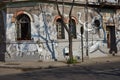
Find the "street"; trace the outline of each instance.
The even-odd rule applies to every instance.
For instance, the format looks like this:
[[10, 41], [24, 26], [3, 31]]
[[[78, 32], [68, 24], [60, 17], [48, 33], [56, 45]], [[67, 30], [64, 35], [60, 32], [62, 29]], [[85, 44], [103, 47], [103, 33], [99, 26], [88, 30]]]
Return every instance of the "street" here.
[[34, 70], [30, 70], [26, 71], [21, 69], [13, 69], [1, 68], [0, 71], [0, 80], [120, 80], [120, 61], [116, 62], [111, 62], [101, 63], [97, 63], [90, 65], [78, 65], [72, 66], [68, 67], [70, 66], [56, 68], [42, 69]]

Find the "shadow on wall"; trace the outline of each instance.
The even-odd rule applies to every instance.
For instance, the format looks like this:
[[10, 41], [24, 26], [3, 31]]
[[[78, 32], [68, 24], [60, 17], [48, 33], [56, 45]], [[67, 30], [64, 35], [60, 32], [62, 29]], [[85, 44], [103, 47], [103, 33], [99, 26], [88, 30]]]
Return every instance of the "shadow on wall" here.
[[[40, 59], [42, 55], [42, 60], [44, 56], [44, 61], [46, 58], [46, 56], [48, 61], [48, 58], [53, 60], [57, 60], [56, 58], [55, 51], [56, 53], [55, 45], [55, 41], [53, 37], [54, 37], [55, 33], [54, 33], [55, 31], [53, 29], [53, 25], [51, 25], [51, 18], [52, 18], [51, 16], [52, 14], [46, 11], [43, 11], [41, 6], [41, 11], [42, 9], [41, 13], [40, 13], [37, 15], [33, 14], [33, 17], [35, 21], [33, 23], [32, 21], [31, 28], [31, 34], [32, 40], [29, 42], [31, 43], [25, 43], [27, 42], [26, 40], [24, 44], [22, 41], [20, 44], [21, 45], [14, 43], [16, 44], [7, 44], [7, 52], [6, 52], [8, 56], [8, 58], [13, 58], [17, 56], [17, 57], [21, 57], [25, 56], [25, 57], [27, 56], [30, 60], [31, 56], [32, 58], [34, 54], [35, 58], [38, 55], [37, 59], [40, 55]], [[7, 30], [6, 35], [7, 33], [7, 40], [11, 40], [10, 41], [16, 38], [14, 37], [15, 35], [13, 32], [15, 25], [16, 24], [11, 25], [11, 19], [12, 15], [11, 17], [12, 14], [8, 14], [9, 18], [8, 16], [9, 20], [6, 22], [8, 23], [7, 26], [8, 29], [5, 30]], [[43, 47], [39, 46], [37, 46], [41, 44], [43, 44]], [[39, 42], [39, 39], [41, 43], [37, 43], [38, 40]], [[33, 42], [34, 42], [36, 43], [34, 44]], [[39, 49], [43, 48], [42, 49], [42, 50]], [[33, 39], [34, 41], [32, 42]]]
[[5, 20], [6, 14], [5, 16], [5, 11], [2, 11], [1, 9], [0, 14], [0, 61], [5, 61], [5, 57], [6, 47], [6, 42], [5, 44], [6, 39], [5, 32], [6, 32], [4, 26], [5, 28]]
[[[46, 46], [48, 50], [51, 54], [53, 60], [54, 58], [55, 62], [57, 60], [55, 54], [55, 46], [54, 45], [55, 41], [50, 38], [51, 34], [49, 32], [49, 27], [50, 27], [48, 19], [47, 21], [47, 16], [51, 16], [52, 15], [48, 15], [44, 12], [42, 12], [43, 21], [44, 25], [43, 24], [45, 32], [45, 37], [43, 36], [39, 33], [39, 37], [45, 41], [46, 42]], [[41, 9], [42, 11], [42, 8]]]

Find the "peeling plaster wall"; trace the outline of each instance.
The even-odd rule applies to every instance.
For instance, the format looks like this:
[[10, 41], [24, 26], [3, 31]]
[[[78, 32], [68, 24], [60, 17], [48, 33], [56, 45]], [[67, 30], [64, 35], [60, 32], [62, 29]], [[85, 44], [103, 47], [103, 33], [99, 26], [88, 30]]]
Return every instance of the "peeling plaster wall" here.
[[[65, 51], [68, 50], [68, 36], [66, 31], [65, 34], [65, 39], [63, 40], [58, 40], [57, 38], [56, 27], [54, 23], [54, 19], [57, 14], [57, 9], [56, 11], [55, 5], [51, 4], [42, 4], [38, 5], [38, 4], [31, 7], [21, 7], [14, 5], [15, 7], [12, 6], [11, 8], [10, 5], [7, 9], [7, 15], [6, 38], [6, 45], [7, 47], [5, 55], [6, 55], [6, 60], [13, 60], [17, 61], [22, 60], [42, 61], [65, 60], [68, 56], [65, 55]], [[80, 28], [83, 24], [84, 30], [84, 35], [83, 33], [84, 42], [83, 46], [84, 50], [84, 56], [86, 56], [86, 47], [87, 49], [86, 40], [86, 33], [87, 31], [89, 35], [88, 40], [89, 41], [88, 43], [89, 57], [103, 57], [108, 55], [109, 50], [107, 47], [107, 43], [105, 42], [106, 38], [106, 32], [102, 24], [102, 17], [96, 12], [92, 9], [89, 9], [88, 12], [88, 29], [86, 26], [85, 16], [84, 7], [77, 7], [75, 6], [73, 10], [73, 11], [72, 15], [76, 17], [78, 21], [76, 32], [77, 32], [77, 39], [74, 39], [73, 42], [73, 54], [77, 59], [81, 59], [81, 39]], [[12, 22], [12, 18], [15, 12], [20, 11], [20, 10], [28, 12], [32, 16], [34, 21], [32, 22], [31, 23], [31, 32], [32, 40], [28, 41], [17, 41], [16, 38], [16, 23], [14, 22]], [[116, 32], [116, 38], [118, 53], [119, 55], [120, 49], [120, 27], [117, 27]], [[69, 19], [68, 18], [70, 8], [69, 6], [65, 6], [64, 14], [65, 18]], [[96, 19], [100, 21], [100, 25], [99, 28], [96, 28], [94, 22], [95, 18]], [[60, 9], [61, 11], [63, 10], [61, 9]], [[118, 16], [120, 15], [115, 15]]]
[[[63, 51], [60, 52], [60, 54], [57, 53], [57, 44], [56, 40], [57, 36], [56, 29], [54, 22], [54, 19], [57, 14], [55, 16], [53, 9], [54, 11], [54, 6], [49, 5], [45, 4], [46, 5], [39, 5], [36, 8], [36, 5], [33, 9], [33, 7], [29, 7], [29, 10], [28, 7], [15, 8], [13, 11], [10, 7], [10, 9], [8, 9], [7, 19], [7, 23], [6, 32], [7, 37], [6, 42], [7, 40], [7, 46], [6, 59], [11, 60], [37, 60], [47, 61], [59, 59], [59, 55], [61, 56], [63, 56]], [[15, 12], [22, 10], [26, 12], [30, 13], [33, 18], [33, 20], [35, 21], [31, 22], [31, 34], [32, 40], [28, 41], [17, 41], [16, 38], [16, 24], [14, 21], [12, 24], [12, 18]], [[40, 6], [44, 9], [40, 10]], [[31, 10], [36, 12], [30, 12]], [[41, 11], [38, 12], [38, 9]], [[37, 12], [36, 10], [37, 8]], [[63, 58], [64, 60], [64, 57]]]

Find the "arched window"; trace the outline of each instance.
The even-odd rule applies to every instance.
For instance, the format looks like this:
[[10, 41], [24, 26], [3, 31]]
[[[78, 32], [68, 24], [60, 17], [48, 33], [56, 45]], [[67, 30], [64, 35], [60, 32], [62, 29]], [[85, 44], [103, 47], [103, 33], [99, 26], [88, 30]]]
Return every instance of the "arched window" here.
[[[69, 27], [72, 34], [72, 36], [75, 40], [77, 38], [76, 33], [76, 21], [73, 19], [71, 19], [71, 22], [69, 19]], [[71, 23], [71, 27], [70, 25]]]
[[57, 39], [65, 39], [65, 35], [64, 26], [63, 26], [61, 18], [58, 18], [56, 21], [56, 25], [57, 35]]
[[31, 40], [31, 26], [30, 21], [31, 23], [29, 16], [25, 14], [21, 14], [17, 16], [17, 40]]

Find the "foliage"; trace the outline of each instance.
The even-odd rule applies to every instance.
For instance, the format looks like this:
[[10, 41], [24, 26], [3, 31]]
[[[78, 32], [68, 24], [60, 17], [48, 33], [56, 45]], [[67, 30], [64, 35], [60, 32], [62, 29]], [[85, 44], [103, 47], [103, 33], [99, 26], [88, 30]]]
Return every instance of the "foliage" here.
[[75, 58], [69, 58], [67, 61], [68, 64], [73, 64], [77, 63], [77, 59]]

